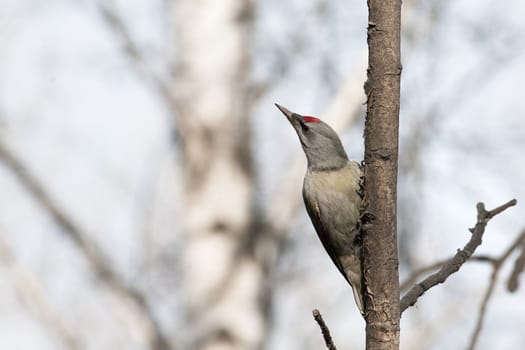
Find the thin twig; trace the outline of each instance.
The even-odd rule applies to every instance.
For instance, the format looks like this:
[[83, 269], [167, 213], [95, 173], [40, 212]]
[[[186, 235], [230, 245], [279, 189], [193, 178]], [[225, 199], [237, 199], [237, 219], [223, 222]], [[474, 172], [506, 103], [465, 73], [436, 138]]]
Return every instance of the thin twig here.
[[463, 248], [457, 251], [453, 258], [446, 262], [439, 271], [429, 276], [421, 282], [414, 285], [403, 297], [400, 302], [400, 311], [401, 313], [409, 307], [414, 305], [417, 301], [419, 297], [423, 295], [426, 291], [438, 284], [442, 283], [452, 274], [458, 271], [461, 267], [473, 254], [477, 248], [482, 242], [482, 238], [488, 221], [496, 215], [502, 212], [508, 208], [517, 204], [517, 201], [514, 199], [490, 211], [486, 211], [485, 207], [483, 203], [477, 203], [477, 209], [478, 213], [477, 218], [477, 222], [474, 228], [468, 229], [472, 234], [471, 238]]
[[326, 345], [328, 350], [337, 350], [337, 349], [331, 337], [329, 329], [325, 323], [318, 309], [314, 309], [312, 312], [313, 316], [315, 320], [318, 324], [320, 328]]

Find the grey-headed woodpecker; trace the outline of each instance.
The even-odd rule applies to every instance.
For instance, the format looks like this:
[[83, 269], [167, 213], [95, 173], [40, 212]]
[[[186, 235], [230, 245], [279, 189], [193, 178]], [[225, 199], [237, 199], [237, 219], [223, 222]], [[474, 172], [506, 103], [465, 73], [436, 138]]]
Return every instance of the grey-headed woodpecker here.
[[359, 163], [349, 160], [339, 137], [331, 127], [319, 119], [311, 116], [302, 116], [276, 104], [277, 108], [285, 115], [297, 134], [307, 159], [307, 169], [303, 184], [303, 196], [305, 207], [322, 244], [335, 265], [352, 287], [355, 300], [360, 312], [364, 314], [361, 254], [361, 238], [359, 232], [359, 224], [361, 200], [360, 191], [360, 181], [362, 173]]

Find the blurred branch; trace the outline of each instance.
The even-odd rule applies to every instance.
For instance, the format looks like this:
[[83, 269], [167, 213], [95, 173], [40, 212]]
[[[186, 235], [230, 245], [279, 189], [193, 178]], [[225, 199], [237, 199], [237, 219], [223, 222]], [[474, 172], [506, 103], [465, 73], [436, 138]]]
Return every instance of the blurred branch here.
[[[143, 51], [134, 39], [124, 21], [115, 10], [112, 6], [107, 4], [103, 0], [98, 0], [97, 6], [103, 20], [112, 31], [116, 37], [120, 39], [122, 48], [125, 55], [130, 61], [138, 76], [152, 84], [153, 87], [158, 90], [163, 98], [166, 102], [168, 108], [173, 109], [175, 106], [171, 93], [170, 84], [170, 77], [161, 77], [152, 70], [148, 68], [148, 64], [144, 56]], [[176, 115], [174, 112], [172, 116]]]
[[17, 294], [22, 301], [49, 332], [62, 344], [65, 349], [77, 350], [82, 348], [79, 344], [79, 340], [69, 331], [64, 322], [46, 299], [40, 283], [37, 280], [37, 276], [25, 270], [16, 263], [12, 253], [6, 243], [0, 239], [0, 262], [6, 267], [8, 275], [13, 282], [13, 285]]
[[314, 309], [312, 312], [313, 316], [315, 320], [318, 324], [321, 330], [326, 346], [328, 350], [337, 350], [337, 349], [331, 337], [329, 329], [325, 323], [318, 309]]
[[519, 280], [519, 275], [523, 272], [525, 263], [525, 229], [521, 235], [521, 240], [520, 244], [516, 248], [521, 248], [521, 253], [517, 259], [516, 259], [514, 267], [507, 283], [507, 287], [509, 292], [513, 293], [518, 289], [519, 285], [518, 278]]
[[97, 6], [103, 19], [121, 40], [124, 51], [131, 61], [136, 64], [137, 68], [140, 69], [142, 74], [146, 74], [148, 72], [142, 71], [144, 68], [144, 61], [141, 50], [135, 42], [121, 17], [117, 15], [117, 14], [111, 6], [101, 1], [97, 2]]
[[287, 74], [293, 66], [299, 56], [304, 53], [309, 44], [308, 42], [311, 38], [307, 35], [309, 31], [304, 29], [309, 27], [312, 20], [310, 16], [312, 12], [314, 16], [321, 16], [326, 12], [328, 3], [326, 0], [317, 0], [313, 5], [308, 14], [299, 20], [295, 27], [293, 32], [288, 40], [288, 44], [283, 48], [275, 48], [277, 57], [272, 64], [272, 68], [268, 69], [272, 73], [270, 77], [263, 81], [253, 83], [250, 87], [250, 94], [254, 101], [256, 101], [279, 83]]
[[131, 302], [139, 313], [137, 316], [143, 320], [143, 324], [149, 325], [145, 331], [151, 349], [158, 350], [166, 350], [170, 349], [169, 343], [160, 330], [157, 324], [153, 313], [140, 291], [134, 287], [129, 285], [115, 272], [110, 268], [110, 264], [94, 242], [89, 238], [90, 236], [74, 223], [72, 219], [64, 212], [45, 190], [43, 186], [37, 178], [23, 163], [4, 143], [0, 142], [0, 160], [13, 172], [24, 187], [50, 216], [62, 230], [73, 242], [86, 259], [99, 280], [114, 293], [120, 297]]
[[[517, 238], [499, 258], [492, 260], [493, 269], [487, 289], [481, 303], [480, 310], [474, 331], [472, 335], [468, 349], [471, 350], [475, 349], [476, 344], [479, 337], [487, 310], [488, 303], [492, 295], [499, 274], [502, 266], [512, 253], [519, 248], [524, 248], [525, 240], [525, 231], [524, 229]], [[523, 255], [523, 249], [521, 255], [517, 261], [519, 261]], [[514, 275], [514, 269], [512, 276]]]
[[402, 298], [400, 302], [400, 309], [401, 313], [417, 302], [418, 298], [431, 288], [443, 282], [452, 274], [458, 271], [461, 267], [473, 254], [477, 248], [482, 242], [482, 238], [487, 224], [494, 216], [499, 214], [510, 207], [516, 205], [517, 201], [514, 199], [490, 211], [486, 211], [484, 204], [480, 202], [477, 205], [477, 222], [474, 228], [468, 229], [472, 234], [471, 238], [462, 250], [458, 250], [454, 257], [444, 264], [439, 271], [429, 276], [421, 282], [414, 285]]

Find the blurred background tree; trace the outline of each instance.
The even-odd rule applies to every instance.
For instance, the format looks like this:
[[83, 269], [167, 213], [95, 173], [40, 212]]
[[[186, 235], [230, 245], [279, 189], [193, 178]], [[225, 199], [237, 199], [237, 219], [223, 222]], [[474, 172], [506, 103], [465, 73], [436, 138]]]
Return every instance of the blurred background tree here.
[[[25, 349], [319, 349], [324, 345], [309, 312], [317, 306], [322, 312], [340, 349], [364, 347], [363, 322], [354, 307], [350, 289], [326, 257], [301, 206], [300, 188], [304, 162], [293, 131], [272, 104], [278, 102], [304, 114], [318, 115], [341, 132], [351, 159], [362, 159], [363, 84], [366, 71], [366, 2], [358, 1], [163, 1], [2, 0], [0, 16], [0, 187], [1, 199], [0, 226], [0, 347]], [[399, 188], [399, 239], [402, 280], [420, 267], [448, 257], [468, 239], [477, 200], [491, 208], [513, 197], [523, 198], [525, 130], [522, 91], [525, 73], [524, 3], [514, 0], [496, 8], [490, 1], [457, 0], [453, 1], [412, 0], [403, 2], [403, 61]], [[444, 286], [431, 291], [402, 316], [402, 349], [435, 349], [466, 348], [491, 271], [484, 264], [468, 264]], [[517, 349], [523, 342], [524, 289], [509, 295], [500, 282], [491, 301], [478, 348]], [[525, 225], [520, 207], [492, 221], [479, 254], [500, 255]], [[507, 277], [513, 265], [503, 265], [501, 274]]]

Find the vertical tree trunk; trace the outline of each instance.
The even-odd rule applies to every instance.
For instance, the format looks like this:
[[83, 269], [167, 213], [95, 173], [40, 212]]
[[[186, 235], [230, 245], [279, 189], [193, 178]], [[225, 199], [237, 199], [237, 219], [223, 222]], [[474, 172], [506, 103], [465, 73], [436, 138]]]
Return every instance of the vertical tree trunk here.
[[245, 95], [249, 61], [247, 45], [253, 6], [250, 1], [238, 0], [214, 1], [179, 0], [174, 2], [173, 17], [176, 33], [178, 59], [174, 92], [178, 115], [177, 123], [181, 144], [181, 163], [184, 173], [185, 211], [183, 268], [189, 333], [191, 337], [191, 349], [255, 349], [260, 347], [264, 334], [264, 319], [261, 298], [264, 273], [248, 247], [253, 233], [253, 169], [251, 157], [247, 99]]
[[368, 35], [369, 57], [368, 77], [364, 87], [367, 98], [367, 115], [365, 125], [365, 192], [363, 224], [364, 264], [364, 275], [367, 288], [365, 301], [367, 310], [366, 321], [366, 346], [367, 350], [388, 349], [399, 349], [399, 292], [396, 224], [396, 197], [399, 113], [401, 62], [400, 61], [400, 22], [401, 0], [368, 0], [369, 12]]

